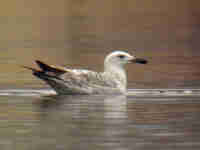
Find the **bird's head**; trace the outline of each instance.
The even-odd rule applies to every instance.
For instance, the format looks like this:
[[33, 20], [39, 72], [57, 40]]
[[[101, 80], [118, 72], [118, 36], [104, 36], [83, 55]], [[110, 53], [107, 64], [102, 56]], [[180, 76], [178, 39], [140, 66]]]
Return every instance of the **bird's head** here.
[[131, 63], [146, 64], [147, 64], [147, 60], [146, 60], [142, 58], [138, 58], [133, 55], [130, 55], [129, 53], [122, 51], [115, 51], [111, 53], [106, 56], [105, 61], [104, 63], [105, 67], [110, 65], [113, 66], [117, 66], [122, 67], [126, 64]]

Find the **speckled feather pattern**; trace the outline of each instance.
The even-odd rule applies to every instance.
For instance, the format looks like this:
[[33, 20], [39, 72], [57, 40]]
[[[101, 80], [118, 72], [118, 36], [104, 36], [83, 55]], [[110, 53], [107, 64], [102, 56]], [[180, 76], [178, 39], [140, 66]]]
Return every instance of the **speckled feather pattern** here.
[[48, 84], [59, 94], [117, 94], [115, 93], [121, 94], [125, 94], [126, 92], [127, 80], [126, 76], [126, 72], [124, 68], [124, 65], [131, 62], [131, 61], [136, 62], [137, 61], [145, 65], [146, 61], [142, 59], [137, 59], [133, 56], [125, 52], [121, 51], [115, 51], [106, 56], [105, 60], [104, 61], [104, 72], [98, 72], [82, 69], [70, 69], [63, 67], [58, 67], [50, 65], [48, 65], [40, 61], [36, 61], [41, 70], [34, 69], [29, 67], [24, 67], [31, 70], [32, 70], [34, 75], [39, 78], [43, 80]]
[[71, 70], [67, 69], [69, 70], [65, 73], [59, 76], [56, 76], [56, 78], [53, 76], [48, 76], [48, 73], [42, 74], [44, 75], [40, 74], [38, 77], [42, 79], [46, 82], [52, 87], [54, 88], [57, 93], [62, 94], [67, 94], [65, 93], [72, 94], [92, 94], [111, 93], [122, 93], [118, 87], [117, 89], [117, 83], [111, 76], [107, 76], [106, 73], [101, 72], [99, 73], [87, 70], [81, 70], [73, 69]]

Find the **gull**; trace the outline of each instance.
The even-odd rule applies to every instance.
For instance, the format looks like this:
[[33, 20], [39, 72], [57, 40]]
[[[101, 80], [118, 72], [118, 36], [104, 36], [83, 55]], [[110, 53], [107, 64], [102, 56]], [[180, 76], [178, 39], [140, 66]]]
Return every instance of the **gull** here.
[[64, 67], [49, 65], [41, 61], [37, 60], [35, 62], [41, 69], [30, 68], [32, 67], [23, 66], [24, 68], [32, 70], [32, 74], [37, 77], [43, 80], [55, 90], [57, 94], [94, 94], [126, 94], [127, 88], [127, 76], [125, 68], [124, 69], [125, 64], [132, 63], [146, 64], [147, 60], [140, 58], [138, 58], [124, 51], [119, 51], [114, 51], [110, 53], [105, 57], [104, 64], [104, 72], [97, 72], [89, 70], [81, 69], [71, 69]]

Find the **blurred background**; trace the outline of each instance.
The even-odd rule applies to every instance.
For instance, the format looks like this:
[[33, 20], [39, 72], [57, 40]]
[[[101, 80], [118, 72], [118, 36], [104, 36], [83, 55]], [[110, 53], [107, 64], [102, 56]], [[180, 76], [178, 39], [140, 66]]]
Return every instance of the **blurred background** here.
[[89, 0], [62, 0], [56, 1], [42, 0], [24, 0], [16, 1], [8, 0], [0, 3], [0, 66], [1, 70], [0, 77], [1, 88], [10, 87], [48, 87], [44, 83], [31, 75], [31, 72], [20, 67], [20, 65], [35, 66], [34, 60], [39, 59], [51, 64], [65, 65], [71, 68], [78, 68], [93, 69], [100, 72], [103, 68], [103, 60], [106, 54], [116, 49], [124, 49], [131, 53], [149, 60], [149, 65], [127, 65], [128, 72], [129, 88], [199, 88], [200, 84], [200, 61], [199, 57], [200, 53], [199, 49], [200, 15], [199, 2], [192, 0], [176, 0], [170, 1], [148, 0], [103, 0], [99, 1]]

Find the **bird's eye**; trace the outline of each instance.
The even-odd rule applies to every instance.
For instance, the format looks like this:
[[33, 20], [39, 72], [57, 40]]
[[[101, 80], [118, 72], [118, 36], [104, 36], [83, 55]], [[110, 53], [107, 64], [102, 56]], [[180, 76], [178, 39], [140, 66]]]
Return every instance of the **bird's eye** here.
[[117, 56], [121, 59], [126, 58], [124, 57], [126, 56], [122, 55]]

